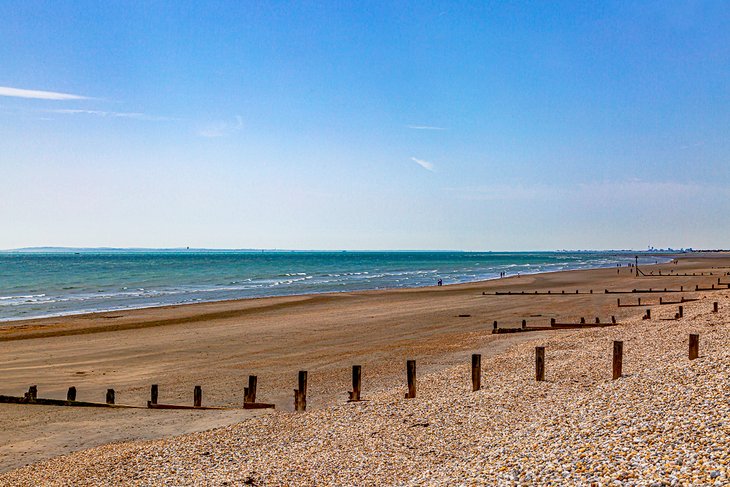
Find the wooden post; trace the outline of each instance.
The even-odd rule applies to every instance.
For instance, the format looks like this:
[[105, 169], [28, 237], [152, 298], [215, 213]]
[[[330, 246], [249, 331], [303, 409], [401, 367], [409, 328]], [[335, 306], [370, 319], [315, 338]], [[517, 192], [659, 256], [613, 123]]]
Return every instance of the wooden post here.
[[680, 286], [680, 291], [683, 291], [683, 286]]
[[30, 399], [31, 401], [35, 401], [37, 398], [37, 385], [32, 385], [31, 387], [30, 385], [28, 392], [25, 394], [26, 398]]
[[496, 320], [493, 323], [493, 330], [497, 330], [498, 326], [498, 324]]
[[550, 323], [551, 326], [554, 326], [556, 323], [556, 318], [551, 318]]
[[713, 312], [717, 313], [718, 311], [718, 302], [714, 302], [713, 305]]
[[590, 294], [593, 294], [593, 290], [591, 288], [590, 290]]
[[307, 371], [299, 371], [298, 376], [298, 389], [294, 390], [295, 402], [295, 410], [299, 412], [306, 411], [306, 404], [307, 382]]
[[158, 386], [157, 384], [153, 384], [152, 386], [151, 384], [150, 395], [150, 403], [153, 404], [157, 404], [158, 402]]
[[202, 405], [202, 387], [198, 385], [197, 384], [194, 388], [194, 407], [201, 407]]
[[544, 381], [545, 366], [544, 357], [545, 347], [535, 347], [535, 371], [536, 381]]
[[253, 375], [249, 375], [248, 382], [248, 387], [244, 387], [244, 403], [256, 403], [257, 381], [257, 376]]
[[600, 318], [598, 317], [595, 318], [595, 323], [598, 324], [600, 324]]
[[613, 316], [612, 314], [611, 319], [612, 324], [615, 324], [616, 323], [616, 319], [614, 315]]
[[350, 398], [350, 401], [360, 401], [361, 389], [361, 365], [352, 365], [352, 390], [349, 394]]
[[641, 299], [642, 298], [638, 297], [638, 305], [641, 305]]
[[651, 309], [647, 309], [646, 312], [646, 319], [651, 319]]
[[67, 392], [67, 401], [75, 401], [76, 399], [76, 390], [75, 386], [70, 386]]
[[621, 306], [620, 299], [621, 298], [617, 298], [617, 306], [619, 307]]
[[523, 319], [522, 321], [521, 328], [524, 329], [526, 328], [526, 320]]
[[481, 386], [481, 354], [472, 354], [472, 365], [471, 369], [472, 379], [472, 391], [476, 391], [480, 390]]
[[614, 381], [622, 376], [622, 365], [623, 345], [623, 341], [613, 341], [613, 366], [612, 368], [613, 372], [612, 377]]
[[693, 360], [698, 358], [699, 352], [699, 334], [689, 334], [689, 360]]
[[405, 398], [416, 398], [416, 360], [407, 360], [407, 379], [408, 391], [405, 396]]
[[678, 312], [679, 318], [682, 318], [683, 316], [683, 306], [680, 305], [678, 308]]
[[581, 317], [580, 320], [580, 324], [585, 324], [586, 322], [584, 317]]
[[107, 389], [106, 396], [106, 403], [109, 404], [115, 404], [115, 393], [114, 389]]
[[662, 305], [663, 303], [663, 299], [661, 296], [659, 299], [659, 304]]

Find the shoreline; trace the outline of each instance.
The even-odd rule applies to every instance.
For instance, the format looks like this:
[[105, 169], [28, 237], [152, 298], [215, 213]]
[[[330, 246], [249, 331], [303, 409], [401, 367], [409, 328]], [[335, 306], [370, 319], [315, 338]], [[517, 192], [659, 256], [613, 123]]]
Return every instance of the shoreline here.
[[[305, 298], [319, 296], [336, 295], [354, 293], [388, 292], [438, 288], [434, 285], [391, 287], [368, 289], [281, 294], [201, 301], [133, 307], [122, 307], [90, 311], [78, 311], [24, 318], [18, 318], [0, 319], [0, 332], [5, 325], [15, 325], [22, 326], [42, 321], [67, 318], [91, 318], [117, 312], [132, 312], [153, 309], [169, 309], [181, 307], [231, 303], [282, 298]], [[616, 266], [600, 266], [530, 272], [521, 272], [514, 275], [445, 284], [443, 287], [470, 286], [513, 278], [556, 273], [587, 271], [602, 269], [615, 269]], [[668, 260], [654, 264], [645, 264], [640, 267], [647, 267], [666, 264], [675, 258], [681, 258], [687, 254], [677, 253], [679, 254], [656, 254], [656, 257], [660, 257]], [[623, 265], [621, 269], [627, 269]], [[0, 341], [3, 337], [0, 333]]]
[[[463, 364], [467, 354], [479, 351], [485, 358], [498, 356], [526, 341], [591, 332], [587, 330], [553, 330], [491, 335], [491, 322], [498, 319], [501, 327], [519, 327], [523, 318], [532, 326], [546, 325], [553, 317], [576, 323], [580, 317], [600, 317], [603, 323], [614, 314], [620, 322], [637, 319], [644, 308], [616, 308], [616, 296], [603, 294], [604, 287], [615, 288], [693, 286], [698, 283], [708, 287], [715, 277], [657, 277], [636, 279], [626, 267], [552, 272], [448, 286], [241, 300], [38, 320], [0, 328], [0, 373], [4, 377], [0, 394], [21, 395], [33, 384], [38, 385], [38, 397], [63, 398], [69, 385], [77, 387], [80, 401], [102, 401], [107, 388], [115, 388], [119, 404], [144, 405], [149, 397], [149, 384], [160, 384], [160, 400], [172, 404], [191, 404], [193, 385], [203, 386], [203, 405], [239, 406], [247, 374], [258, 375], [260, 401], [276, 404], [277, 410], [291, 411], [298, 370], [310, 371], [308, 409], [315, 411], [341, 403], [346, 399], [352, 363], [363, 365], [364, 396], [403, 387], [405, 359], [418, 358], [419, 377]], [[175, 412], [143, 409], [109, 410], [0, 404], [0, 432], [5, 441], [0, 447], [0, 472], [78, 450], [123, 440], [163, 438], [238, 423], [254, 416], [249, 410]], [[716, 259], [701, 257], [680, 260], [679, 264], [660, 264], [654, 269], [707, 270], [719, 264], [730, 265], [730, 255], [721, 255]], [[562, 289], [601, 289], [600, 294], [507, 296], [481, 295], [485, 290], [557, 290]], [[657, 309], [657, 313], [668, 312], [667, 306]], [[704, 295], [690, 291], [689, 296]]]
[[[176, 306], [183, 306], [212, 303], [222, 303], [232, 301], [286, 297], [308, 296], [356, 292], [379, 291], [388, 291], [404, 289], [416, 289], [434, 287], [431, 283], [421, 285], [414, 285], [343, 290], [327, 290], [311, 292], [296, 292], [254, 296], [246, 296], [234, 298], [206, 299], [200, 299], [186, 302], [147, 304], [124, 306], [114, 306], [102, 309], [60, 311], [56, 313], [48, 313], [31, 316], [0, 318], [0, 326], [13, 323], [22, 324], [29, 321], [89, 315], [95, 315], [107, 313], [140, 310], [152, 308], [164, 308]], [[507, 277], [525, 276], [555, 272], [566, 272], [607, 268], [612, 268], [616, 262], [611, 264], [582, 267], [542, 270], [531, 272], [518, 272]], [[649, 257], [658, 259], [657, 264], [642, 264], [647, 266], [667, 263], [670, 259], [693, 254], [677, 252], [679, 253], [642, 253], [643, 258]], [[504, 279], [496, 275], [493, 277], [479, 278], [475, 280], [466, 280], [445, 284], [449, 286], [468, 284], [475, 284], [495, 280]], [[613, 256], [625, 255], [619, 251], [600, 251]], [[584, 251], [589, 254], [593, 251]], [[545, 252], [549, 253], [560, 253], [558, 252]], [[214, 289], [210, 290], [214, 292], [218, 290]]]

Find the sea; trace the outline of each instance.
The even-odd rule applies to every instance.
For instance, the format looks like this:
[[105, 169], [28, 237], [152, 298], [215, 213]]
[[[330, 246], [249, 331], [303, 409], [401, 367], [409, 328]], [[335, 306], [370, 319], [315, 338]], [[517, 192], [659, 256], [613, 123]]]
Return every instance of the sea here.
[[222, 251], [184, 250], [92, 250], [12, 251], [0, 252], [0, 322], [33, 318], [246, 298], [431, 286], [441, 279], [444, 285], [494, 279], [504, 272], [507, 276], [574, 269], [610, 267], [632, 263], [638, 254], [640, 264], [669, 260], [656, 254], [627, 251], [490, 252], [428, 251]]

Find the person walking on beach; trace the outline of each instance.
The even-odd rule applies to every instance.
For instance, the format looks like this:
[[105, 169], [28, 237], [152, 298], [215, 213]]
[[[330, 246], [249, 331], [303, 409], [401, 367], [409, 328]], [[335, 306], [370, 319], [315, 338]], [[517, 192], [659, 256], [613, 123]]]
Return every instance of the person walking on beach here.
[[437, 286], [442, 286], [443, 282], [442, 284], [442, 279], [439, 278], [437, 282]]

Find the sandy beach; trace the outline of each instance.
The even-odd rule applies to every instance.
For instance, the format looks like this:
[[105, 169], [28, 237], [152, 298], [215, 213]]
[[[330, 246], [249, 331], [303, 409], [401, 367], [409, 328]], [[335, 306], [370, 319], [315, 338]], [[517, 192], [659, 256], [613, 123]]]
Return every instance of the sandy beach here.
[[[621, 336], [634, 347], [627, 349], [627, 378], [615, 387], [640, 388], [659, 377], [660, 364], [651, 363], [652, 353], [640, 354], [638, 346], [653, 346], [662, 357], [685, 354], [686, 331], [692, 329], [716, 333], [711, 349], [717, 356], [727, 338], [727, 303], [719, 315], [709, 315], [709, 302], [728, 300], [728, 291], [682, 293], [684, 297], [700, 299], [686, 305], [686, 320], [661, 322], [660, 317], [673, 315], [676, 306], [651, 306], [657, 319], [650, 322], [639, 320], [646, 307], [616, 307], [616, 298], [635, 300], [637, 295], [604, 294], [603, 289], [617, 290], [710, 287], [730, 264], [730, 256], [719, 254], [682, 257], [678, 263], [646, 267], [646, 272], [714, 273], [704, 277], [633, 277], [628, 268], [559, 272], [442, 287], [244, 300], [15, 322], [0, 325], [1, 395], [22, 395], [32, 383], [38, 385], [39, 397], [64, 398], [69, 385], [78, 388], [78, 400], [103, 401], [106, 388], [115, 388], [117, 404], [145, 405], [151, 383], [160, 384], [160, 402], [191, 405], [194, 385], [203, 386], [203, 405], [240, 406], [248, 374], [258, 375], [259, 400], [276, 404], [276, 411], [165, 411], [141, 409], [94, 409], [0, 404], [0, 470], [5, 471], [61, 455], [114, 442], [165, 438], [240, 423], [222, 430], [171, 439], [103, 447], [6, 474], [0, 483], [78, 482], [80, 477], [90, 484], [151, 483], [164, 477], [173, 483], [219, 484], [252, 478], [258, 485], [321, 484], [377, 483], [378, 478], [404, 484], [472, 477], [478, 483], [478, 472], [463, 472], [465, 459], [455, 453], [450, 457], [434, 446], [433, 427], [396, 428], [391, 424], [411, 417], [414, 424], [461, 423], [443, 439], [445, 449], [463, 448], [454, 438], [480, 423], [481, 434], [494, 435], [530, 411], [528, 423], [557, 421], [555, 411], [594, 397], [596, 402], [612, 394], [604, 367], [588, 367], [594, 352], [601, 363], [608, 361], [610, 339]], [[612, 328], [491, 335], [492, 321], [499, 320], [500, 326], [547, 325], [552, 317], [564, 322], [610, 320], [612, 315], [624, 325]], [[550, 378], [544, 391], [530, 381], [530, 351], [539, 342], [566, 352], [550, 355]], [[471, 396], [465, 393], [468, 355], [483, 353], [487, 388]], [[374, 432], [352, 424], [359, 421], [394, 431], [379, 439], [345, 444], [333, 437], [343, 428], [358, 430], [361, 438]], [[297, 370], [309, 370], [308, 413], [291, 414]], [[372, 402], [344, 406], [353, 363], [363, 365], [363, 395]], [[405, 360], [418, 359], [419, 397], [411, 402], [403, 401]], [[535, 433], [527, 425], [488, 443], [510, 451], [509, 459], [526, 449], [509, 441]], [[567, 295], [497, 296], [488, 293], [510, 291], [566, 291]], [[203, 443], [210, 454], [191, 460], [182, 445]], [[685, 380], [688, 368], [674, 361], [667, 382]], [[423, 477], [423, 461], [435, 459], [433, 477]], [[640, 296], [653, 303], [679, 296], [656, 294]], [[318, 463], [322, 453], [341, 451], [330, 462]], [[548, 446], [557, 439], [544, 437], [543, 455], [555, 454]], [[221, 458], [236, 451], [236, 465], [231, 467]], [[510, 471], [484, 473], [483, 478], [500, 479]], [[294, 441], [290, 435], [306, 433], [309, 443]], [[375, 453], [388, 459], [384, 465], [366, 457]], [[149, 458], [155, 450], [155, 468], [141, 461]], [[343, 468], [350, 477], [331, 477]], [[559, 421], [579, 421], [569, 413]]]

